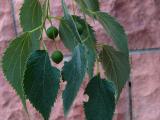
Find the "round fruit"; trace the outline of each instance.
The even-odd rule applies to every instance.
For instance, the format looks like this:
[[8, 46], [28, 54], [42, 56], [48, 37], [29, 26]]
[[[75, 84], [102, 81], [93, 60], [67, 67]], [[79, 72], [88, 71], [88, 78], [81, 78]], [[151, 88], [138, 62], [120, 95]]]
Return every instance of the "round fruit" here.
[[80, 35], [83, 33], [83, 27], [80, 23], [76, 22], [77, 29]]
[[48, 28], [46, 32], [47, 36], [49, 37], [47, 38], [54, 39], [58, 36], [58, 29], [56, 27], [52, 26]]
[[59, 64], [63, 59], [63, 55], [61, 51], [57, 50], [52, 53], [51, 58], [56, 64]]

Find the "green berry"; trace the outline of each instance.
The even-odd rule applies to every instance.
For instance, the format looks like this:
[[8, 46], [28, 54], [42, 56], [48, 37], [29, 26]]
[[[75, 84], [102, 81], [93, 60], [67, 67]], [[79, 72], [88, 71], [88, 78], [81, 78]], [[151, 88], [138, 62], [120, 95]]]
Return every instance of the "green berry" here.
[[52, 53], [51, 58], [56, 64], [59, 64], [63, 59], [63, 55], [61, 51], [57, 50]]
[[49, 37], [47, 38], [54, 39], [58, 36], [58, 29], [56, 27], [52, 26], [48, 28], [46, 32], [47, 36]]

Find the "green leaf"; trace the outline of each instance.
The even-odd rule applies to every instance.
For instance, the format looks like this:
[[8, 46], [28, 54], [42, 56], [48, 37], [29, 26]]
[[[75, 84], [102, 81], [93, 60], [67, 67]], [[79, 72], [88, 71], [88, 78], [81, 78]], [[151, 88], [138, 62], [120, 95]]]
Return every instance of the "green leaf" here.
[[54, 103], [56, 99], [59, 87], [60, 77], [60, 71], [56, 68], [51, 66], [51, 65], [48, 54], [45, 50], [38, 50], [34, 52], [33, 52], [29, 58], [27, 62], [27, 68], [25, 72], [24, 81], [24, 89], [27, 96], [33, 105], [43, 116], [45, 120], [48, 120], [51, 110], [52, 106]]
[[129, 59], [127, 55], [121, 52], [117, 51], [111, 47], [106, 45], [104, 45], [102, 51], [100, 53], [100, 60], [105, 71], [106, 76], [115, 83], [118, 93], [117, 99], [118, 98], [126, 82], [129, 78], [130, 70]]
[[97, 0], [75, 0], [76, 2], [79, 6], [81, 10], [85, 12], [86, 10], [95, 11], [100, 11], [99, 5], [99, 1]]
[[78, 41], [76, 37], [75, 38], [75, 34], [74, 34], [72, 29], [68, 24], [66, 20], [62, 18], [60, 22], [59, 30], [59, 34], [61, 39], [65, 46], [66, 47], [70, 50], [72, 51], [79, 42]]
[[30, 31], [42, 25], [42, 14], [41, 3], [40, 5], [39, 0], [24, 0], [24, 3], [20, 11], [20, 22], [23, 29], [23, 31]]
[[124, 30], [120, 23], [117, 22], [115, 18], [104, 12], [99, 11], [95, 9], [90, 9], [92, 8], [88, 9], [87, 3], [85, 6], [85, 2], [88, 3], [86, 2], [91, 2], [91, 0], [76, 0], [76, 1], [80, 6], [83, 12], [84, 12], [90, 16], [98, 20], [103, 26], [107, 33], [112, 39], [116, 45], [119, 50], [129, 56], [128, 42], [127, 35], [126, 35]]
[[103, 79], [100, 78], [100, 75], [96, 75], [93, 79], [92, 78], [88, 85], [85, 91], [85, 95], [86, 93], [89, 97], [89, 101], [85, 103], [84, 102], [85, 113], [87, 120], [112, 120], [113, 114], [115, 110], [115, 89], [114, 85], [111, 81]]
[[[24, 32], [31, 31], [42, 25], [42, 10], [41, 5], [39, 1], [40, 0], [24, 0], [23, 6], [22, 7], [20, 11], [20, 22]], [[40, 29], [38, 31], [37, 29], [34, 33], [33, 31], [31, 38], [33, 39], [33, 46], [37, 47], [37, 49], [39, 49], [40, 43], [39, 38], [40, 38], [42, 33]]]
[[94, 66], [96, 59], [96, 52], [92, 49], [88, 49], [87, 56], [86, 55], [87, 63], [87, 70], [90, 80], [93, 76], [94, 68]]
[[102, 12], [95, 12], [94, 14], [99, 22], [101, 23], [108, 34], [113, 40], [119, 50], [127, 55], [129, 55], [128, 44], [128, 42], [127, 37], [123, 28], [113, 17], [106, 13]]
[[84, 80], [86, 69], [87, 64], [86, 61], [86, 50], [84, 46], [82, 45], [77, 45], [79, 46], [75, 47], [72, 57], [71, 61], [65, 63], [62, 71], [63, 74], [62, 74], [65, 81], [67, 81], [67, 84], [62, 96], [63, 98], [63, 100], [64, 112], [66, 116], [67, 114], [68, 113], [71, 106], [75, 98], [80, 87], [83, 80]]
[[68, 9], [64, 1], [65, 0], [61, 0], [63, 10], [64, 14], [64, 19], [65, 19], [67, 23], [70, 27], [71, 28], [74, 35], [74, 37], [76, 37], [77, 42], [81, 43], [81, 38], [78, 32], [77, 27], [72, 17], [69, 13]]
[[4, 54], [2, 62], [2, 66], [4, 74], [5, 75], [7, 79], [20, 97], [25, 108], [26, 108], [25, 99], [25, 94], [23, 89], [23, 85], [24, 73], [26, 66], [26, 62], [28, 57], [31, 53], [32, 52], [38, 48], [33, 45], [32, 33], [27, 32], [23, 34], [16, 38], [11, 42], [9, 46], [6, 50]]
[[[92, 27], [87, 24], [84, 19], [82, 19], [78, 16], [73, 15], [72, 17], [74, 21], [74, 22], [79, 24], [83, 27], [83, 31], [81, 35], [80, 36], [82, 41], [86, 46], [88, 50], [87, 56], [88, 64], [88, 71], [90, 78], [93, 76], [93, 70], [96, 57], [96, 40], [93, 29], [92, 28]], [[69, 50], [73, 51], [76, 46], [77, 46], [79, 42], [76, 41], [78, 41], [73, 31], [74, 31], [68, 23], [64, 18], [62, 18], [60, 24], [59, 30], [60, 36], [64, 44]]]
[[87, 53], [87, 57], [86, 55], [88, 64], [87, 66], [87, 70], [90, 78], [94, 77], [93, 76], [94, 66], [94, 64], [96, 60], [96, 39], [94, 33], [94, 32], [91, 26], [89, 26], [84, 20], [80, 20], [82, 21], [79, 21], [84, 27], [85, 25], [84, 30], [84, 31], [82, 35], [81, 34], [82, 40], [83, 40], [85, 45], [86, 45], [88, 51]]

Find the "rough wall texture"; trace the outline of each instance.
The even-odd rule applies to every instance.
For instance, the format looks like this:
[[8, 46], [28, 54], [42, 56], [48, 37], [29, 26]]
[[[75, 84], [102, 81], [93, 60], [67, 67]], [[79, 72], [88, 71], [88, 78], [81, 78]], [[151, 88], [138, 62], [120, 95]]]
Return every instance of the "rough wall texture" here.
[[[160, 120], [160, 66], [159, 68], [160, 61], [160, 50], [156, 49], [152, 50], [147, 48], [160, 48], [160, 0], [100, 0], [101, 4], [102, 10], [108, 12], [117, 18], [123, 25], [129, 37], [129, 45], [130, 49], [135, 50], [131, 52], [132, 67], [131, 78], [131, 88], [126, 84], [120, 99], [115, 113], [114, 120], [130, 120], [131, 114], [132, 112], [132, 120]], [[14, 5], [11, 0], [0, 0], [0, 59], [11, 38], [15, 37], [17, 32], [19, 33], [21, 30], [18, 19], [19, 17], [19, 9], [24, 1], [20, 0], [13, 0]], [[3, 76], [1, 69], [0, 72], [0, 120], [28, 120], [27, 116], [22, 108], [22, 106], [19, 99], [16, 95], [14, 91], [10, 86], [5, 80]], [[85, 120], [82, 104], [84, 98], [83, 93], [88, 80], [86, 79], [82, 85], [80, 91], [69, 115], [66, 119], [63, 116], [62, 106], [61, 91], [59, 93], [57, 101], [51, 115], [51, 120]], [[97, 23], [92, 24], [97, 32], [97, 37], [101, 42], [105, 42], [109, 41], [109, 40], [101, 26]], [[29, 109], [30, 120], [42, 120], [41, 116], [37, 113], [33, 107], [27, 101], [27, 105]], [[60, 0], [54, 1], [54, 5], [52, 2], [52, 14], [57, 15], [62, 14], [60, 3]], [[63, 49], [66, 54], [69, 52], [63, 47], [62, 43], [58, 43], [59, 48]], [[51, 43], [46, 41], [46, 42], [50, 50], [52, 49]], [[68, 4], [71, 8], [71, 2], [67, 1]], [[146, 50], [138, 50], [136, 49], [148, 49]], [[131, 105], [129, 101], [132, 101], [132, 107]], [[14, 7], [14, 12], [12, 7]], [[58, 23], [54, 22], [56, 25]]]

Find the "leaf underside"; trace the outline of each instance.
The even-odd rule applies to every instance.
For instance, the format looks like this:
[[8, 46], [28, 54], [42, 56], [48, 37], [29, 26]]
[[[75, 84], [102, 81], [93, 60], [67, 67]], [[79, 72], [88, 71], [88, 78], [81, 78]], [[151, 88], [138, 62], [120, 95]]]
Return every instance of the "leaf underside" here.
[[29, 58], [27, 62], [27, 68], [25, 72], [24, 87], [25, 92], [27, 96], [27, 97], [36, 109], [41, 113], [45, 120], [48, 120], [51, 110], [51, 108], [53, 105], [56, 99], [59, 87], [60, 77], [60, 71], [56, 68], [51, 66], [51, 65], [48, 54], [45, 50], [38, 50], [34, 52], [33, 52]]
[[115, 18], [111, 16], [107, 13], [103, 12], [100, 11], [99, 8], [98, 0], [75, 0], [78, 5], [80, 6], [81, 10], [82, 11], [92, 17], [100, 22], [106, 31], [107, 33], [112, 39], [119, 50], [120, 51], [124, 53], [128, 56], [129, 55], [128, 44], [127, 35], [126, 35], [124, 30], [120, 23], [117, 22]]
[[88, 14], [91, 14], [87, 11], [93, 11], [91, 12], [100, 11], [99, 5], [99, 1], [97, 0], [75, 0], [81, 10], [82, 11]]
[[28, 57], [36, 48], [37, 47], [33, 46], [33, 40], [31, 38], [32, 34], [27, 32], [26, 32], [15, 39], [11, 42], [9, 46], [6, 50], [3, 57], [2, 63], [2, 67], [4, 74], [9, 82], [16, 91], [17, 93], [20, 97], [24, 106], [25, 107], [26, 107], [25, 102], [25, 94], [23, 88], [23, 83], [24, 73], [26, 66], [26, 62]]
[[20, 22], [23, 29], [23, 31], [30, 31], [38, 27], [42, 24], [42, 10], [41, 5], [39, 1], [40, 0], [24, 0], [23, 6], [22, 7], [20, 11]]
[[[23, 29], [23, 33], [24, 32], [30, 31], [42, 25], [42, 10], [41, 5], [39, 1], [40, 0], [24, 0], [24, 2], [20, 10], [20, 22]], [[36, 30], [38, 31], [33, 32], [31, 37], [33, 40], [32, 44], [38, 49], [39, 49], [40, 43], [40, 39], [42, 32], [41, 30]]]
[[77, 42], [80, 42], [81, 40], [81, 38], [78, 32], [78, 30], [73, 18], [70, 14], [65, 2], [63, 1], [65, 0], [61, 0], [63, 11], [64, 15], [64, 19], [65, 19], [67, 23], [71, 28], [75, 38], [76, 38]]
[[65, 62], [62, 72], [64, 74], [62, 74], [65, 81], [67, 81], [67, 84], [62, 96], [63, 100], [64, 112], [66, 116], [67, 114], [68, 113], [71, 106], [75, 98], [80, 87], [83, 80], [84, 80], [86, 69], [87, 64], [86, 61], [86, 53], [85, 55], [86, 51], [84, 50], [86, 50], [84, 46], [82, 45], [78, 45], [74, 50], [71, 61], [67, 62]]
[[110, 81], [103, 79], [100, 78], [100, 75], [98, 75], [91, 79], [85, 91], [85, 95], [86, 93], [89, 97], [89, 101], [84, 103], [85, 114], [87, 119], [88, 120], [112, 120], [113, 114], [115, 110], [115, 89], [114, 84]]
[[97, 19], [103, 26], [107, 33], [112, 39], [119, 50], [120, 51], [128, 56], [129, 54], [128, 46], [128, 42], [127, 37], [123, 28], [115, 19], [116, 18], [114, 18], [108, 14], [103, 12], [96, 12], [95, 15]]
[[126, 54], [123, 53], [115, 50], [114, 48], [110, 46], [104, 45], [102, 51], [100, 53], [100, 60], [105, 71], [105, 73], [108, 79], [113, 81], [115, 83], [118, 93], [117, 99], [118, 98], [126, 82], [129, 78], [130, 69], [129, 60]]
[[[88, 66], [86, 67], [88, 67], [88, 71], [90, 78], [93, 76], [93, 70], [96, 57], [96, 40], [93, 29], [92, 28], [92, 27], [87, 24], [84, 19], [82, 19], [78, 16], [73, 15], [72, 17], [74, 21], [75, 22], [81, 24], [83, 27], [83, 32], [80, 36], [82, 41], [83, 41], [86, 46], [88, 50], [87, 55]], [[78, 44], [79, 43], [75, 36], [73, 32], [75, 30], [70, 26], [69, 26], [68, 22], [63, 17], [60, 23], [59, 32], [60, 32], [60, 36], [64, 44], [69, 50], [73, 51], [74, 49]]]

